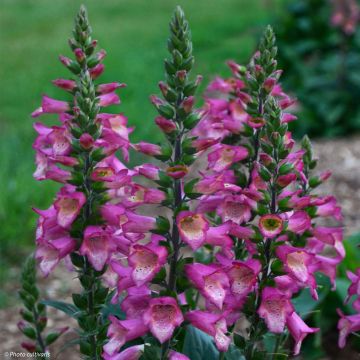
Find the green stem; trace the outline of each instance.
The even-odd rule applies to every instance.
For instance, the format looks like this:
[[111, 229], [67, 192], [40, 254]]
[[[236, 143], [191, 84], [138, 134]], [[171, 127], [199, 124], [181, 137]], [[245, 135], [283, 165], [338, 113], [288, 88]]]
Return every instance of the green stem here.
[[33, 313], [35, 324], [36, 340], [42, 353], [45, 353], [46, 351], [46, 347], [43, 339], [41, 335], [41, 332], [38, 321], [39, 321], [39, 315], [34, 305], [33, 309]]

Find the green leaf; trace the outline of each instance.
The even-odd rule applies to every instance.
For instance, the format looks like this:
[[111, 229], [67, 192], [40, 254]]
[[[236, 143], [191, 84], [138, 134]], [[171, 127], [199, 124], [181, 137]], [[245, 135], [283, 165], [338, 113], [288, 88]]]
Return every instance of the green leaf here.
[[225, 355], [225, 360], [246, 360], [245, 358], [239, 349], [237, 349], [234, 345], [230, 345], [229, 349]]
[[74, 294], [76, 293], [72, 294], [72, 298], [74, 303], [76, 307], [83, 310], [87, 308], [87, 300], [86, 296], [79, 294]]
[[183, 350], [182, 352], [186, 355], [192, 360], [218, 360], [219, 356], [219, 353], [211, 337], [198, 329], [194, 327], [189, 325], [186, 329], [186, 333]]
[[331, 285], [329, 279], [325, 276], [321, 274], [316, 275], [316, 279], [318, 286], [318, 293], [319, 297], [318, 301], [314, 300], [311, 296], [309, 289], [305, 289], [301, 292], [299, 296], [292, 301], [295, 308], [301, 317], [306, 318], [311, 315], [314, 310], [319, 307], [329, 293]]
[[41, 303], [47, 306], [53, 307], [54, 308], [58, 310], [63, 312], [73, 318], [75, 318], [77, 317], [79, 313], [78, 309], [74, 305], [60, 301], [52, 300], [45, 300], [41, 301]]

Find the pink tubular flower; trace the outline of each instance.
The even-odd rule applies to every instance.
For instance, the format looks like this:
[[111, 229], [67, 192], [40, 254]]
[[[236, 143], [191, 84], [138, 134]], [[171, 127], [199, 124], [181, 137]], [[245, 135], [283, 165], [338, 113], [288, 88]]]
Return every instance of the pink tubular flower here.
[[43, 113], [56, 113], [60, 114], [70, 110], [70, 107], [68, 103], [63, 101], [56, 100], [44, 95], [42, 99], [42, 103], [41, 108], [40, 108], [32, 114], [33, 117], [37, 117]]
[[122, 228], [125, 232], [136, 233], [144, 233], [149, 231], [155, 228], [156, 226], [156, 219], [152, 217], [140, 215], [127, 211], [126, 214], [126, 221], [124, 217], [124, 222], [122, 226]]
[[353, 303], [352, 305], [354, 309], [360, 312], [360, 268], [358, 268], [355, 273], [351, 272], [352, 271], [347, 271], [347, 275], [349, 279], [351, 282], [351, 284], [348, 289], [348, 294], [346, 299], [345, 300], [346, 304], [349, 301], [352, 296], [356, 295], [357, 297]]
[[52, 83], [56, 86], [67, 91], [72, 91], [74, 90], [76, 86], [76, 82], [74, 80], [60, 79], [57, 79], [52, 81]]
[[217, 212], [221, 217], [223, 222], [229, 221], [229, 220], [239, 225], [244, 222], [248, 222], [251, 217], [251, 207], [245, 196], [234, 196], [230, 195], [225, 197], [223, 202], [217, 207]]
[[138, 286], [128, 288], [127, 291], [128, 294], [121, 303], [121, 308], [126, 314], [128, 318], [137, 318], [142, 317], [143, 313], [147, 310], [149, 302], [151, 299], [151, 291], [146, 285], [137, 287]]
[[143, 354], [145, 345], [141, 344], [142, 345], [135, 345], [127, 348], [119, 353], [115, 353], [114, 355], [108, 355], [105, 351], [102, 355], [103, 360], [139, 360]]
[[261, 270], [261, 264], [258, 260], [254, 259], [250, 259], [244, 262], [240, 261], [236, 261], [232, 262], [232, 265], [228, 268], [226, 272], [230, 280], [230, 288], [233, 295], [238, 299], [240, 299], [244, 297], [253, 290], [255, 286], [257, 281], [257, 277]]
[[69, 236], [63, 236], [50, 241], [47, 241], [42, 239], [37, 242], [37, 248], [35, 253], [35, 257], [39, 262], [39, 266], [42, 273], [46, 276], [52, 271], [59, 262], [62, 259], [74, 250], [76, 246], [76, 241]]
[[44, 180], [49, 179], [62, 183], [64, 183], [72, 177], [69, 171], [61, 169], [55, 165], [55, 161], [48, 158], [49, 157], [40, 152], [36, 152], [36, 163], [37, 167], [33, 175], [35, 179], [40, 181]]
[[109, 260], [111, 253], [114, 249], [114, 245], [110, 237], [109, 233], [100, 226], [88, 226], [84, 232], [84, 238], [81, 246], [79, 251], [81, 255], [86, 255], [89, 261], [97, 271], [101, 271], [108, 260]]
[[337, 309], [338, 313], [340, 317], [340, 319], [338, 323], [339, 337], [338, 345], [340, 348], [344, 348], [346, 344], [346, 340], [349, 334], [353, 332], [360, 331], [360, 314], [350, 315], [346, 316], [342, 313], [340, 309]]
[[133, 146], [135, 150], [147, 155], [152, 156], [161, 155], [162, 151], [160, 146], [154, 144], [143, 142], [139, 142], [141, 143], [133, 144]]
[[229, 280], [226, 274], [222, 269], [215, 265], [206, 265], [199, 263], [195, 263], [193, 264], [187, 264], [185, 267], [185, 272], [187, 276], [204, 297], [220, 309], [221, 309], [226, 295], [226, 291], [229, 287]]
[[302, 234], [311, 227], [311, 219], [307, 212], [300, 210], [301, 211], [296, 211], [289, 217], [288, 222], [288, 229], [296, 234]]
[[219, 145], [219, 147], [208, 155], [208, 165], [212, 170], [216, 172], [220, 172], [227, 169], [235, 162], [240, 161], [244, 159], [248, 156], [248, 151], [245, 147], [239, 146]]
[[280, 234], [282, 232], [283, 228], [283, 221], [280, 216], [273, 214], [263, 215], [259, 220], [259, 229], [262, 235], [266, 238], [273, 238]]
[[111, 93], [107, 93], [103, 94], [98, 97], [100, 106], [105, 107], [115, 104], [120, 104], [120, 99], [118, 95], [116, 93], [112, 92]]
[[57, 220], [58, 224], [64, 228], [68, 228], [73, 222], [79, 214], [82, 207], [85, 203], [86, 199], [85, 195], [81, 192], [71, 192], [68, 187], [63, 187], [60, 191], [55, 202], [54, 201], [54, 206], [57, 212]]
[[206, 238], [206, 233], [209, 228], [209, 224], [203, 215], [194, 213], [189, 211], [181, 211], [177, 217], [177, 225], [182, 240], [185, 242], [194, 250], [198, 249], [204, 242]]
[[139, 174], [151, 180], [159, 180], [159, 172], [160, 170], [158, 166], [148, 163], [144, 163], [146, 164], [143, 164], [134, 168]]
[[195, 327], [203, 331], [214, 338], [217, 347], [219, 351], [223, 352], [227, 351], [230, 344], [231, 340], [227, 335], [226, 337], [227, 329], [226, 322], [224, 314], [218, 314], [210, 312], [195, 310], [196, 311], [191, 311], [186, 314], [186, 319]]
[[173, 350], [171, 350], [169, 354], [169, 360], [192, 360], [185, 355], [181, 353], [177, 352]]
[[96, 91], [101, 94], [113, 93], [116, 89], [126, 87], [126, 84], [122, 83], [114, 82], [110, 83], [109, 83], [98, 85]]
[[337, 204], [335, 197], [331, 196], [325, 198], [323, 202], [321, 204], [317, 205], [316, 212], [317, 215], [323, 217], [332, 216], [335, 220], [340, 221], [342, 220], [342, 216], [341, 209]]
[[111, 323], [108, 329], [107, 336], [111, 339], [103, 346], [104, 352], [108, 355], [113, 355], [127, 342], [147, 334], [148, 328], [141, 319], [121, 320], [118, 319], [114, 316], [110, 315], [109, 319]]
[[294, 310], [292, 305], [287, 295], [281, 293], [278, 289], [270, 287], [265, 287], [262, 292], [261, 296], [262, 300], [258, 312], [259, 316], [264, 319], [268, 328], [272, 332], [277, 333], [281, 333], [283, 332], [287, 317], [292, 314]]
[[166, 262], [167, 256], [167, 250], [164, 246], [159, 246], [152, 244], [147, 245], [134, 245], [132, 249], [128, 258], [129, 264], [133, 269], [132, 277], [136, 285], [140, 286], [153, 279], [153, 278], [160, 269]]
[[171, 297], [158, 297], [150, 300], [149, 306], [148, 310], [144, 313], [143, 318], [144, 324], [149, 327], [152, 334], [158, 339], [160, 343], [163, 343], [169, 339], [170, 339], [176, 327], [180, 325], [184, 320], [183, 316], [181, 312], [175, 299]]
[[160, 116], [159, 116], [155, 118], [155, 122], [156, 124], [163, 132], [168, 134], [171, 133], [176, 130], [176, 124], [172, 121]]
[[284, 263], [285, 267], [289, 274], [299, 281], [303, 283], [309, 281], [309, 277], [312, 276], [309, 270], [309, 266], [313, 258], [314, 257], [307, 253], [304, 249], [286, 245], [281, 245], [276, 248], [276, 253], [280, 260]]
[[287, 317], [286, 324], [295, 342], [294, 353], [295, 356], [299, 354], [301, 348], [302, 342], [307, 335], [307, 334], [314, 333], [320, 330], [318, 329], [320, 328], [311, 328], [308, 326], [306, 324], [296, 312], [294, 311], [292, 314]]
[[99, 77], [103, 72], [105, 68], [104, 64], [101, 63], [97, 65], [89, 70], [90, 74], [93, 80]]

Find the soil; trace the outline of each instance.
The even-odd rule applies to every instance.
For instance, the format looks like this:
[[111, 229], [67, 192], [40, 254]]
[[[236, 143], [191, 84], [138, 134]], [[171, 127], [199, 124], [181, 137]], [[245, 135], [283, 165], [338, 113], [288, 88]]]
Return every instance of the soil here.
[[[314, 141], [314, 150], [319, 159], [319, 171], [331, 169], [333, 175], [322, 187], [323, 194], [334, 194], [343, 208], [345, 234], [350, 235], [360, 231], [360, 218], [359, 214], [360, 198], [360, 136], [342, 139]], [[0, 356], [7, 352], [23, 352], [19, 344], [24, 341], [24, 337], [18, 330], [16, 324], [20, 318], [18, 313], [20, 305], [16, 297], [19, 269], [10, 269], [10, 280], [3, 286], [11, 299], [11, 305], [4, 309], [0, 310]], [[70, 295], [72, 291], [76, 291], [77, 282], [65, 268], [59, 266], [49, 278], [40, 281], [40, 286], [48, 298], [70, 301]], [[70, 330], [50, 348], [51, 358], [56, 359], [76, 360], [80, 359], [76, 347], [63, 348], [70, 343], [76, 336], [75, 330]], [[339, 360], [345, 358], [349, 360], [360, 360], [360, 355], [349, 348], [339, 352], [334, 345], [338, 341], [335, 333], [324, 339], [326, 347], [331, 355], [320, 360]], [[76, 323], [60, 312], [49, 308], [49, 320], [48, 324], [50, 329], [68, 326], [72, 329], [76, 327]]]

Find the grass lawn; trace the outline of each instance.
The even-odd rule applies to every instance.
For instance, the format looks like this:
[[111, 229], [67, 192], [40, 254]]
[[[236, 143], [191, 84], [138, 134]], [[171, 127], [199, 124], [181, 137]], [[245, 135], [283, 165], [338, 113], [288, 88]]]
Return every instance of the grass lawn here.
[[[34, 154], [31, 147], [35, 134], [32, 128], [32, 120], [29, 115], [39, 105], [42, 93], [64, 100], [67, 96], [50, 84], [53, 78], [70, 76], [57, 59], [58, 54], [70, 55], [67, 41], [72, 29], [74, 16], [81, 2], [76, 0], [0, 0], [0, 41], [1, 45], [0, 72], [1, 91], [0, 98], [0, 165], [2, 172], [0, 179], [0, 259], [3, 269], [8, 263], [22, 260], [22, 252], [32, 245], [35, 221], [31, 207], [47, 208], [57, 186], [50, 183], [37, 183], [32, 178]], [[195, 73], [204, 74], [204, 85], [216, 74], [228, 74], [224, 62], [230, 58], [245, 62], [253, 51], [259, 34], [275, 13], [281, 9], [282, 0], [151, 0], [87, 0], [83, 0], [88, 9], [95, 36], [108, 55], [104, 62], [107, 70], [101, 78], [102, 82], [117, 81], [126, 82], [129, 86], [121, 91], [123, 104], [110, 110], [124, 112], [129, 118], [129, 124], [137, 126], [132, 140], [159, 140], [153, 121], [155, 112], [148, 100], [149, 95], [158, 92], [157, 84], [163, 77], [163, 59], [166, 55], [166, 43], [169, 19], [176, 4], [183, 5], [192, 29], [196, 62]]]

